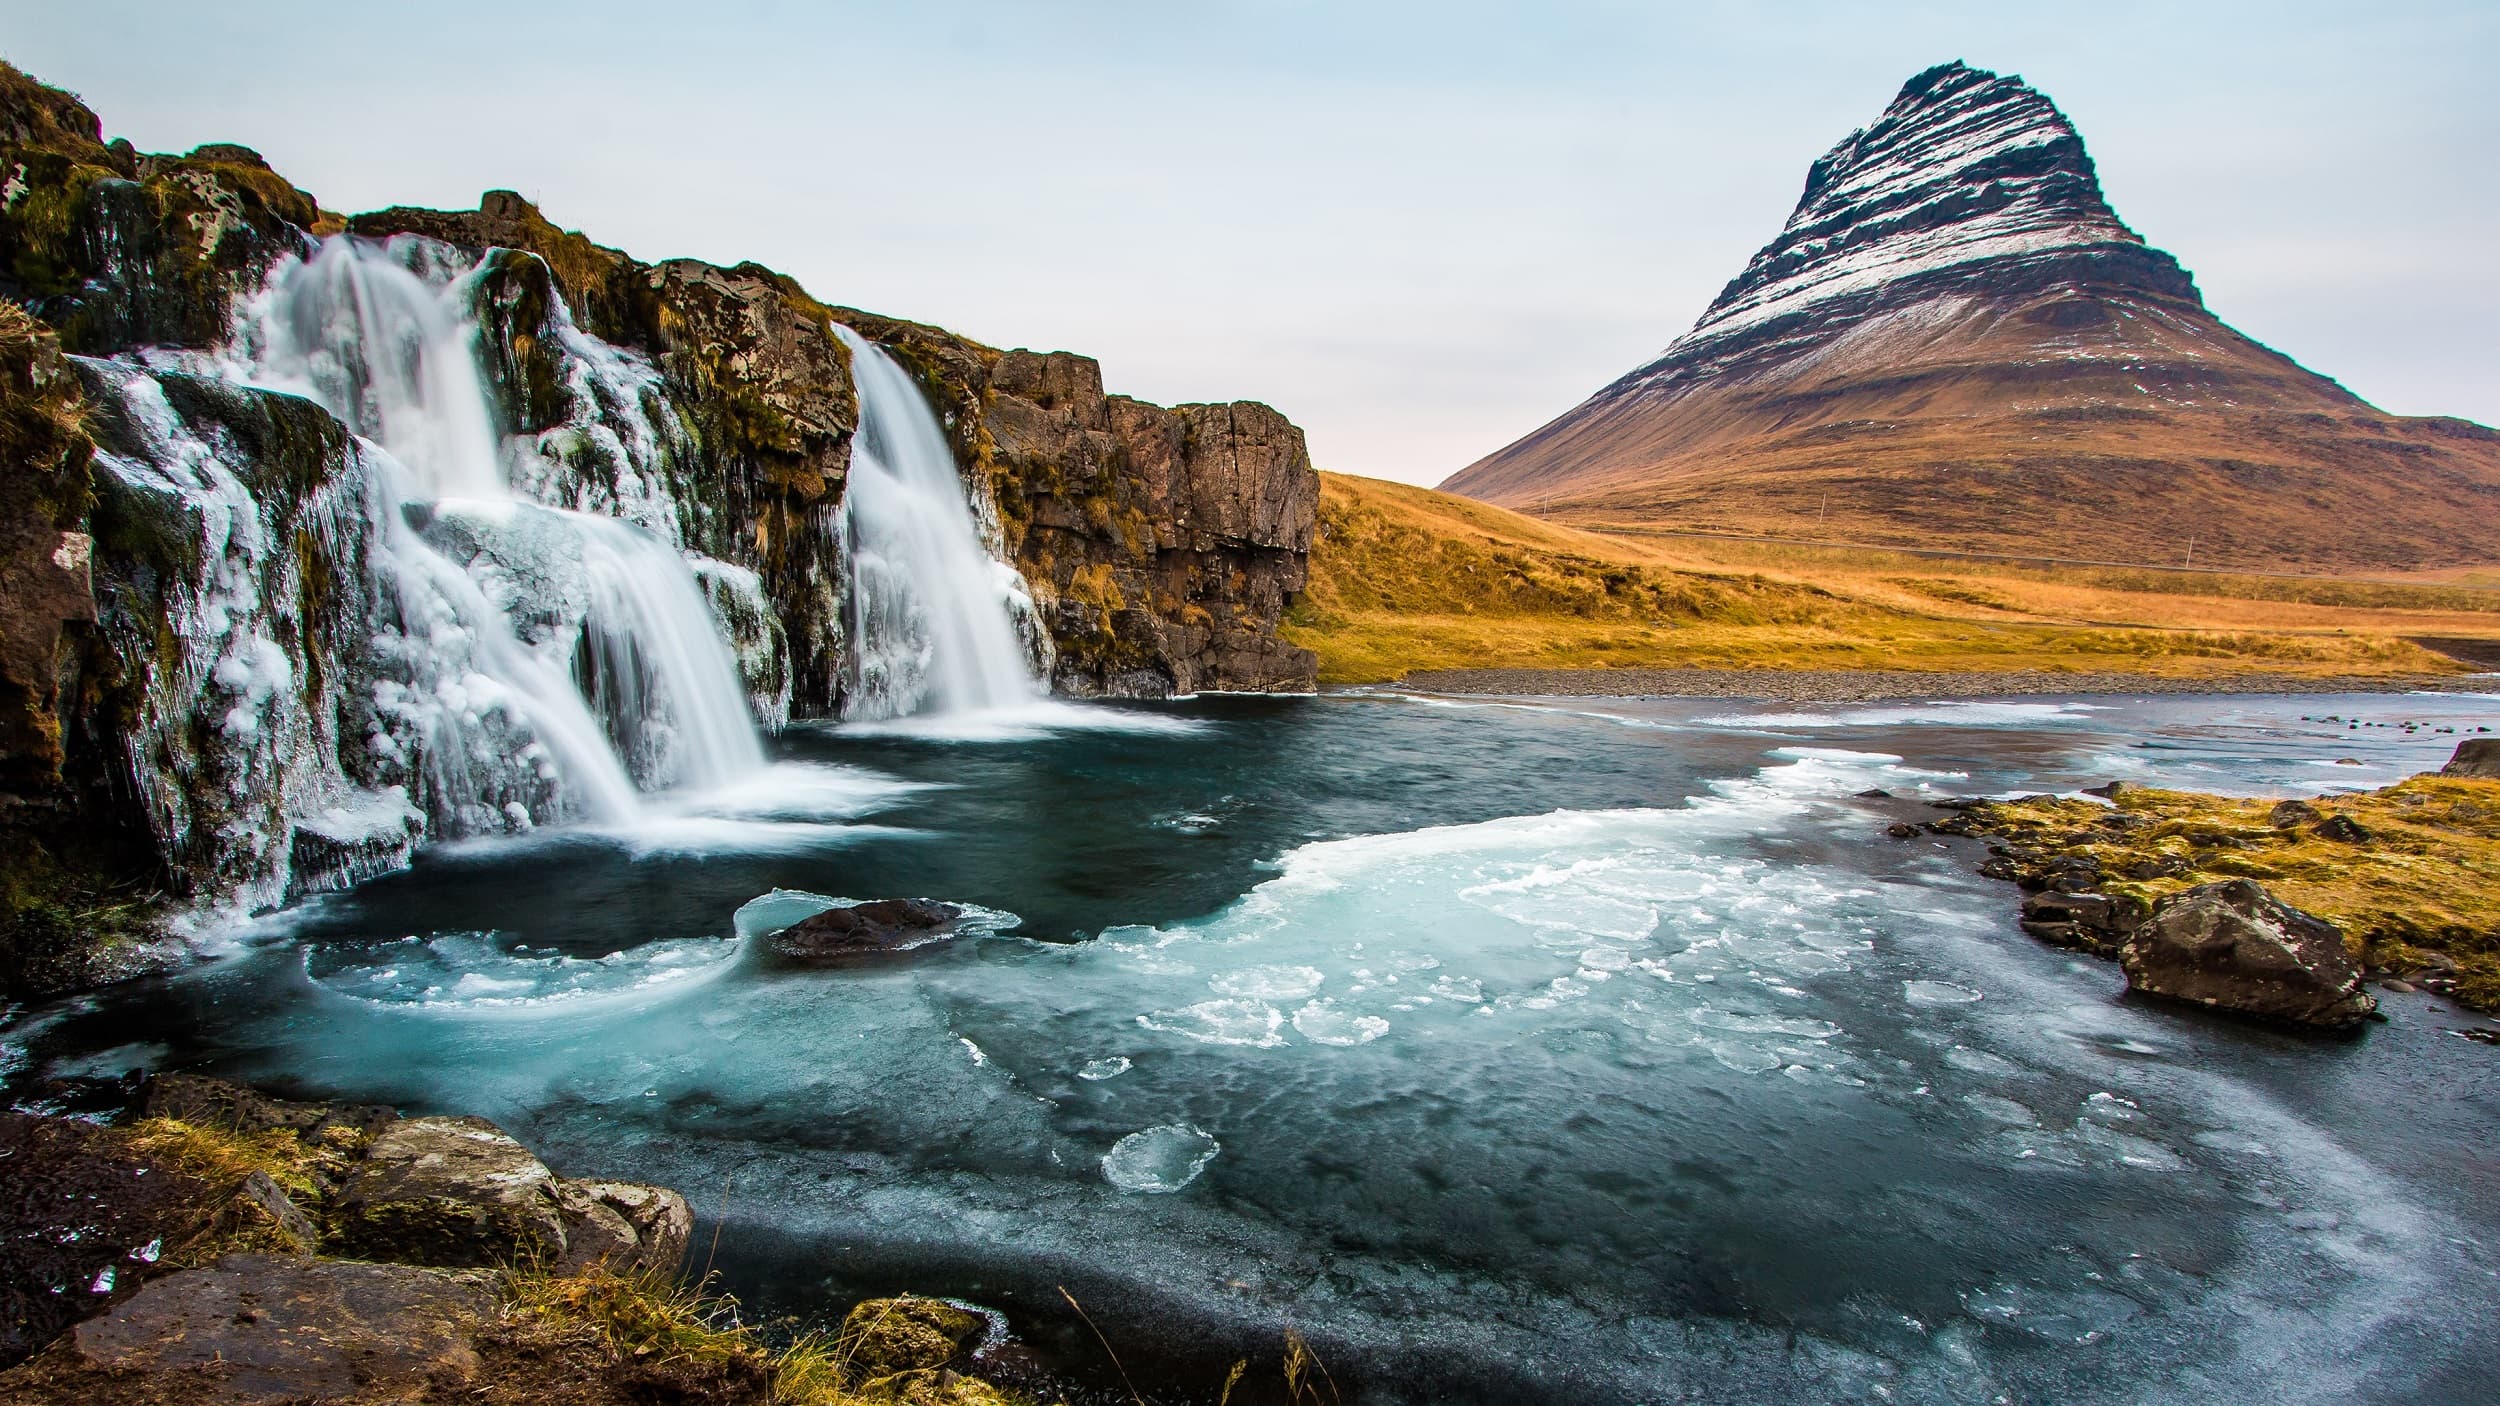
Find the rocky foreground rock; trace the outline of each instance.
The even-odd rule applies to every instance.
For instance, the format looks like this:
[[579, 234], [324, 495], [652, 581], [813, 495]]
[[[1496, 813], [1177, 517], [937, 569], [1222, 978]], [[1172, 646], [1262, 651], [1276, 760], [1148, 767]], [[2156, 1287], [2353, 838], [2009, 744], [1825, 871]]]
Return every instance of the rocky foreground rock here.
[[845, 1317], [832, 1351], [787, 1362], [671, 1287], [692, 1223], [683, 1198], [663, 1187], [559, 1177], [519, 1142], [480, 1118], [396, 1116], [391, 1110], [288, 1101], [211, 1079], [175, 1075], [150, 1082], [121, 1126], [12, 1113], [0, 1122], [0, 1406], [300, 1406], [304, 1403], [462, 1402], [482, 1406], [816, 1406], [876, 1401], [928, 1406], [1004, 1406], [1015, 1399], [973, 1372], [1040, 1372], [987, 1315], [942, 1300], [870, 1299]]

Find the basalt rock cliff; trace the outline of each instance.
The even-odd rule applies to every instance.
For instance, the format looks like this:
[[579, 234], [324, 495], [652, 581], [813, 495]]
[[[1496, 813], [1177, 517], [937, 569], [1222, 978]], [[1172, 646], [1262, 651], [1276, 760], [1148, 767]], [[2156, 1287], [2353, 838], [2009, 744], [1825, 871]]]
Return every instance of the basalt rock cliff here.
[[[1080, 356], [997, 350], [931, 327], [829, 306], [757, 264], [645, 263], [556, 226], [520, 196], [491, 192], [476, 210], [333, 214], [242, 146], [155, 157], [102, 138], [99, 119], [75, 99], [0, 64], [0, 824], [1, 868], [0, 991], [58, 989], [125, 970], [167, 910], [207, 901], [262, 907], [396, 865], [426, 834], [526, 825], [545, 811], [525, 735], [477, 734], [472, 744], [512, 755], [486, 786], [446, 789], [425, 760], [444, 706], [480, 711], [455, 679], [412, 675], [404, 657], [422, 624], [382, 585], [391, 532], [413, 532], [497, 589], [534, 570], [520, 527], [389, 502], [390, 462], [324, 405], [225, 372], [273, 272], [348, 234], [463, 297], [516, 498], [630, 523], [685, 562], [710, 603], [761, 720], [839, 713], [849, 686], [840, 512], [860, 406], [837, 322], [887, 347], [916, 374], [954, 437], [969, 499], [994, 553], [1026, 576], [1054, 686], [1085, 696], [1311, 688], [1316, 661], [1274, 632], [1304, 573], [1319, 493], [1300, 431], [1262, 404], [1155, 407], [1104, 393], [1096, 364]], [[512, 614], [525, 642], [584, 666], [595, 655], [581, 610], [554, 590], [550, 610]]]
[[1815, 161], [1788, 224], [1666, 351], [1539, 430], [1452, 476], [1446, 490], [1582, 524], [1629, 523], [2177, 565], [2193, 535], [2195, 563], [2270, 568], [2420, 567], [2500, 557], [2500, 433], [2457, 419], [2392, 417], [2227, 326], [2208, 311], [2189, 273], [2118, 219], [2073, 124], [2035, 88], [1954, 62], [1913, 77], [1878, 120]]

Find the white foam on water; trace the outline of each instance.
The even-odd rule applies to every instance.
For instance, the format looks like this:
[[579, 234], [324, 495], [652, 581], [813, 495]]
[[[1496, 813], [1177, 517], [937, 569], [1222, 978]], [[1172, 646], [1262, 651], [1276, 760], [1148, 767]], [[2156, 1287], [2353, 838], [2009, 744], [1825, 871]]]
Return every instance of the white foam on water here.
[[972, 744], [1023, 743], [1060, 735], [1109, 734], [1167, 737], [1199, 735], [1208, 730], [1203, 722], [1134, 706], [1113, 706], [1052, 699], [1037, 699], [1006, 706], [961, 709], [885, 719], [821, 725], [844, 737], [898, 739], [939, 743]]
[[738, 944], [718, 937], [653, 941], [600, 956], [579, 956], [556, 950], [506, 945], [495, 932], [441, 933], [349, 950], [309, 948], [304, 953], [305, 972], [323, 992], [374, 1007], [433, 1015], [548, 1018], [635, 1007], [686, 995], [728, 970]]
[[1835, 707], [1829, 710], [1720, 714], [1692, 719], [1693, 726], [1758, 730], [1791, 730], [1914, 727], [2039, 727], [2086, 722], [2091, 714], [2108, 710], [2106, 706], [2073, 701], [2029, 702], [1936, 700], [1922, 703], [1868, 707]]

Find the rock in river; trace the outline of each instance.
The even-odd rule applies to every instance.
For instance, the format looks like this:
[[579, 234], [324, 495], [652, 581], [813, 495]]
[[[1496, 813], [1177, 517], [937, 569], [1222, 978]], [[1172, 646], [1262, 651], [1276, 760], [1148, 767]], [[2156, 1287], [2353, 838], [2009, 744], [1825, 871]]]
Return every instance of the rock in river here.
[[2376, 1001], [2363, 990], [2363, 975], [2334, 924], [2279, 902], [2252, 880], [2236, 879], [2197, 887], [2164, 899], [2122, 945], [2119, 955], [2132, 990], [2248, 1015], [2314, 1027], [2339, 1028], [2354, 1025], [2376, 1012]]
[[770, 935], [766, 940], [774, 954], [802, 963], [830, 963], [852, 958], [903, 951], [948, 936], [963, 910], [953, 905], [920, 899], [887, 899], [830, 908]]

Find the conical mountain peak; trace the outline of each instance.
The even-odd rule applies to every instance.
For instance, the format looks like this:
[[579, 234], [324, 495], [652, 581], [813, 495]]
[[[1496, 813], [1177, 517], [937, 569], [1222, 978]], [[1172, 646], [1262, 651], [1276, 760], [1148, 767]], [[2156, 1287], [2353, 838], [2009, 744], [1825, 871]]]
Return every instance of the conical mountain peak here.
[[1812, 165], [1803, 195], [1777, 238], [1760, 250], [1712, 304], [1684, 341], [1708, 339], [1805, 311], [1824, 300], [1869, 292], [1888, 282], [1942, 273], [1986, 260], [2097, 252], [2164, 266], [2147, 269], [2173, 293], [2193, 300], [2194, 288], [2166, 257], [2148, 249], [2107, 204], [2083, 140], [2052, 100], [2017, 77], [2003, 77], [1954, 60], [1909, 79], [1875, 123], [1846, 137]]
[[2500, 438], [2476, 427], [2390, 418], [2214, 318], [2180, 264], [2139, 237], [2109, 205], [2082, 137], [2052, 99], [2025, 82], [1952, 61], [1913, 76], [1876, 118], [1814, 160], [1789, 218], [1680, 339], [1562, 416], [1455, 475], [1444, 488], [1575, 523], [1681, 527], [2117, 560], [2176, 558], [2143, 523], [2195, 523], [2202, 561], [2282, 567], [2415, 566], [2500, 551]]

